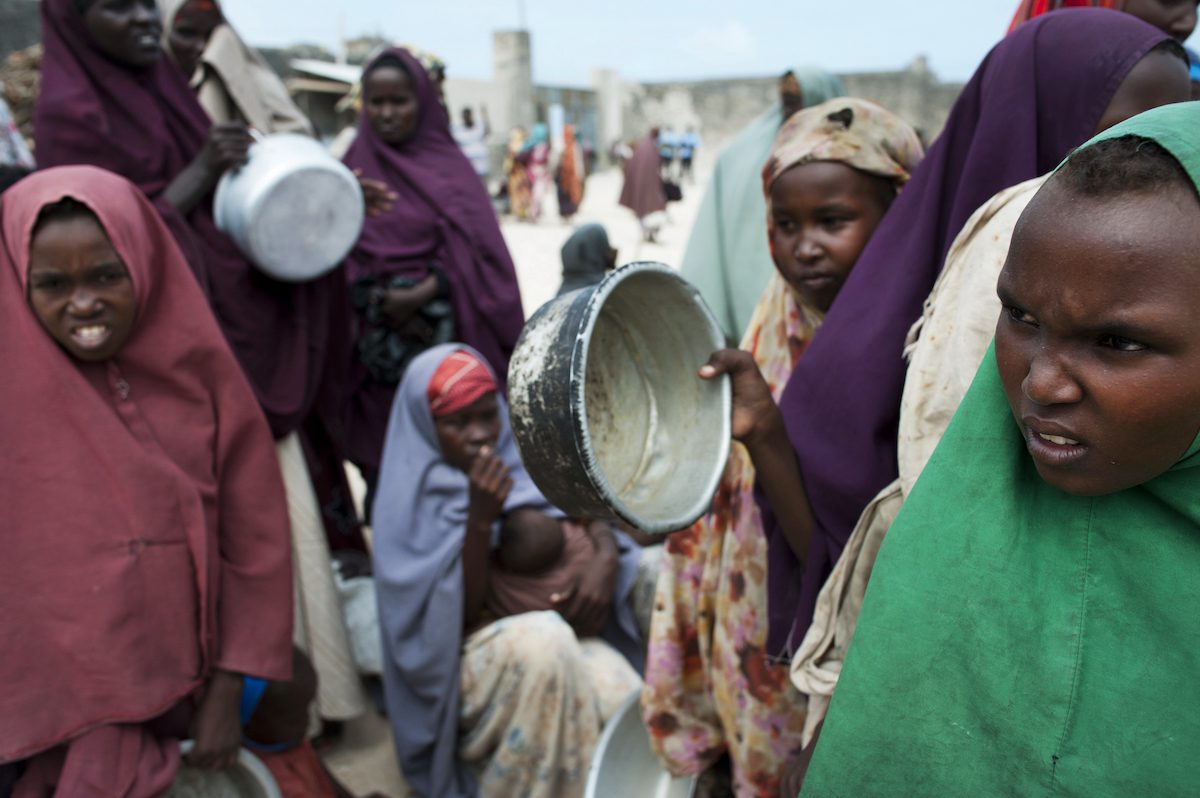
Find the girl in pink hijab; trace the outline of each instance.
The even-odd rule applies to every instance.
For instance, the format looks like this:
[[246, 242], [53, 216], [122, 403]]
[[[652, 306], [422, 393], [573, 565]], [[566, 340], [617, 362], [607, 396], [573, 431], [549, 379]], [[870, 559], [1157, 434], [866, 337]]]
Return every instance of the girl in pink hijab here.
[[244, 676], [286, 681], [291, 671], [292, 588], [287, 510], [270, 432], [253, 394], [184, 258], [154, 208], [131, 182], [94, 167], [76, 166], [39, 172], [8, 190], [0, 203], [0, 358], [14, 375], [0, 387], [0, 437], [6, 449], [0, 464], [0, 527], [5, 530], [5, 556], [0, 563], [0, 649], [0, 766], [23, 771], [14, 796], [148, 796], [160, 794], [175, 779], [181, 737], [195, 738], [192, 764], [220, 768], [233, 762], [242, 736], [238, 708]]

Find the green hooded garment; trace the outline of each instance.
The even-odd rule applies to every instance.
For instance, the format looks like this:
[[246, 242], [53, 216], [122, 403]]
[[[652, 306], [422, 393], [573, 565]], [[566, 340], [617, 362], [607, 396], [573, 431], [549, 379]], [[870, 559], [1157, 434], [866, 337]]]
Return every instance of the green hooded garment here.
[[[1200, 438], [1171, 470], [1135, 488], [1095, 498], [1066, 494], [1041, 480], [1012, 416], [999, 377], [994, 352], [989, 352], [949, 428], [883, 544], [849, 653], [803, 791], [804, 798], [1063, 796], [1086, 798], [1200, 795]], [[1161, 107], [1116, 126], [1084, 145], [1129, 134], [1153, 139], [1176, 157], [1195, 184], [1200, 180], [1200, 102]]]
[[[767, 208], [763, 193], [762, 172], [775, 138], [784, 121], [781, 103], [777, 102], [746, 127], [721, 151], [692, 228], [681, 266], [681, 274], [696, 286], [731, 341], [739, 342], [775, 268], [769, 249], [766, 219]], [[846, 94], [841, 81], [831, 74], [812, 68], [791, 69], [802, 89], [804, 107], [810, 107]]]

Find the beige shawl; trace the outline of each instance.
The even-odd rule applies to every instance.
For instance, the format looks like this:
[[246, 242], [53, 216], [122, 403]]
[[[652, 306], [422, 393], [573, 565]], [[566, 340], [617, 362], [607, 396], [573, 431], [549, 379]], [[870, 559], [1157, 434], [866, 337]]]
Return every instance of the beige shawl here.
[[[293, 101], [284, 83], [259, 53], [245, 44], [229, 24], [225, 22], [214, 30], [195, 75], [191, 76], [191, 83], [201, 104], [215, 122], [242, 121], [262, 133], [291, 132], [315, 135], [311, 123]], [[164, 48], [171, 53], [167, 40], [176, 16], [188, 0], [158, 0], [164, 28]]]

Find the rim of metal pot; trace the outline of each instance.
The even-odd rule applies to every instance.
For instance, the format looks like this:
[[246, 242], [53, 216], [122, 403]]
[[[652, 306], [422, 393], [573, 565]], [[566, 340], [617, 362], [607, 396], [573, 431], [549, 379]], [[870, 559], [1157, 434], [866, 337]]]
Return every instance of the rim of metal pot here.
[[[653, 261], [637, 261], [626, 264], [609, 274], [592, 292], [584, 312], [584, 323], [577, 335], [572, 359], [571, 388], [576, 445], [587, 475], [599, 495], [621, 519], [647, 534], [664, 534], [688, 527], [708, 511], [728, 461], [731, 436], [732, 389], [729, 377], [723, 376], [719, 381], [722, 409], [719, 434], [726, 443], [718, 465], [709, 476], [705, 489], [687, 511], [655, 523], [649, 523], [629, 508], [612, 487], [599, 465], [597, 456], [592, 444], [587, 416], [586, 381], [588, 359], [592, 335], [603, 305], [619, 285], [634, 275], [649, 273], [661, 274], [676, 282], [690, 294], [695, 307], [707, 322], [711, 352], [726, 347], [724, 332], [694, 286], [666, 264]], [[697, 371], [702, 364], [694, 364]]]

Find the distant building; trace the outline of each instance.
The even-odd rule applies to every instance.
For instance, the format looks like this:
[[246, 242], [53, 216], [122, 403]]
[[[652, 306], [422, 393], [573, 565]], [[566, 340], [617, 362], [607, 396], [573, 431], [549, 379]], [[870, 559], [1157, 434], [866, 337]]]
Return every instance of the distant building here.
[[[490, 81], [454, 77], [452, 63], [444, 87], [447, 106], [455, 119], [463, 107], [472, 107], [478, 118], [485, 107], [492, 125], [494, 166], [499, 164], [508, 130], [517, 125], [527, 129], [536, 121], [574, 125], [581, 140], [590, 140], [598, 151], [605, 151], [615, 140], [641, 137], [651, 126], [670, 125], [680, 129], [695, 125], [712, 153], [777, 99], [778, 75], [659, 83], [628, 82], [613, 70], [595, 70], [590, 87], [535, 85], [531, 67], [531, 42], [527, 31], [498, 31], [493, 38], [494, 75]], [[962, 84], [941, 82], [929, 69], [925, 57], [919, 57], [905, 69], [894, 72], [842, 74], [848, 94], [875, 101], [909, 121], [929, 141], [939, 133]], [[323, 136], [330, 137], [353, 121], [353, 113], [341, 98], [350, 92], [360, 73], [357, 66], [306, 59], [291, 60], [289, 84]], [[357, 40], [378, 47], [378, 40]]]
[[[467, 79], [454, 76], [452, 63], [443, 88], [448, 109], [455, 119], [467, 105], [481, 118], [485, 107], [492, 127], [493, 166], [497, 167], [510, 129], [518, 125], [527, 129], [536, 121], [551, 123], [556, 133], [562, 124], [573, 124], [580, 140], [590, 140], [598, 151], [605, 151], [615, 140], [641, 137], [652, 125], [695, 126], [704, 138], [707, 151], [712, 152], [776, 100], [777, 74], [740, 78], [654, 83], [627, 82], [614, 70], [595, 70], [589, 87], [536, 85], [532, 71], [532, 44], [529, 32], [508, 30], [493, 34], [493, 74], [490, 79]], [[298, 45], [283, 49], [263, 49], [264, 58], [284, 77], [300, 108], [309, 115], [322, 138], [331, 139], [356, 120], [353, 90], [360, 76], [362, 62], [389, 42], [380, 36], [364, 36], [346, 42], [343, 60], [318, 45]], [[940, 82], [921, 56], [905, 69], [894, 72], [843, 74], [848, 93], [880, 103], [915, 125], [928, 142], [939, 133], [962, 84]], [[36, 0], [0, 0], [0, 59], [40, 41]], [[31, 97], [21, 97], [17, 105], [31, 104]]]
[[0, 60], [5, 59], [12, 52], [25, 49], [40, 41], [40, 28], [38, 18], [38, 0], [0, 0]]

